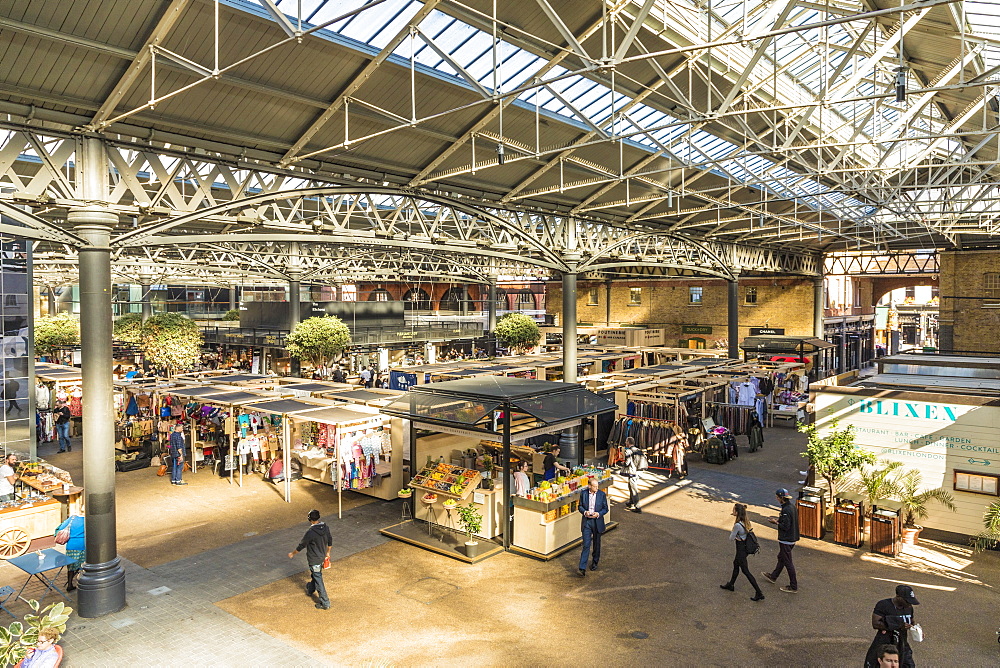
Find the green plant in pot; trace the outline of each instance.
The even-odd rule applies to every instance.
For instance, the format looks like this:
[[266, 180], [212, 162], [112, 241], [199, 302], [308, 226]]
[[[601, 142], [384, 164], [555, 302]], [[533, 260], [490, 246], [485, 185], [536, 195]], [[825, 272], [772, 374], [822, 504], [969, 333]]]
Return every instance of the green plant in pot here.
[[482, 530], [482, 526], [483, 516], [475, 505], [471, 504], [456, 507], [459, 522], [466, 532], [466, 542], [467, 556], [473, 556], [472, 552], [479, 543], [475, 539], [474, 535]]
[[983, 521], [984, 529], [971, 539], [971, 544], [976, 552], [1000, 547], [1000, 501], [992, 501], [984, 513]]
[[924, 489], [922, 483], [922, 476], [919, 470], [911, 469], [899, 476], [895, 483], [896, 491], [895, 496], [902, 505], [901, 509], [904, 521], [902, 532], [903, 543], [914, 545], [922, 528], [917, 522], [928, 517], [927, 505], [932, 501], [936, 501], [952, 512], [956, 511], [953, 495], [942, 488]]
[[485, 489], [491, 490], [494, 488], [493, 473], [495, 469], [495, 463], [493, 457], [487, 454], [483, 456], [483, 467], [487, 474], [484, 478], [483, 484]]
[[[40, 614], [31, 614], [25, 615], [23, 622], [19, 621], [12, 622], [6, 627], [0, 626], [0, 665], [8, 666], [16, 664], [26, 656], [29, 649], [37, 645], [39, 632], [43, 628], [55, 629], [61, 634], [65, 632], [66, 624], [73, 609], [60, 602], [51, 604], [42, 610]], [[39, 602], [29, 599], [28, 603], [34, 613], [39, 613]]]
[[808, 436], [806, 451], [801, 455], [806, 457], [816, 474], [827, 482], [831, 500], [837, 498], [837, 485], [844, 476], [851, 472], [876, 463], [875, 455], [856, 446], [853, 424], [838, 430], [838, 422], [833, 422], [827, 435], [820, 436], [816, 425], [798, 425], [798, 431]]
[[898, 484], [893, 474], [897, 472], [902, 466], [902, 462], [893, 462], [881, 460], [882, 466], [862, 469], [860, 476], [861, 484], [865, 495], [869, 502], [869, 515], [875, 507], [897, 495], [898, 491]]

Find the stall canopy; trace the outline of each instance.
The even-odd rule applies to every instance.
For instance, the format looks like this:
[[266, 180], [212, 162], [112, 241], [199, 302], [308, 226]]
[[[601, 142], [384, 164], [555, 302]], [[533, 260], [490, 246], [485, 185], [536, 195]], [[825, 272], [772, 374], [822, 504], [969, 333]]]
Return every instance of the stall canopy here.
[[[503, 498], [509, 500], [511, 495], [510, 480], [511, 437], [515, 432], [519, 440], [533, 435], [577, 427], [584, 417], [617, 409], [616, 403], [576, 384], [502, 376], [481, 376], [473, 379], [459, 379], [416, 386], [380, 410], [384, 414], [411, 420], [414, 426], [426, 426], [433, 430], [472, 435], [483, 435], [491, 440], [500, 440], [503, 448]], [[510, 547], [512, 515], [509, 510], [502, 515], [504, 550]], [[411, 460], [418, 461], [412, 429], [410, 430]]]
[[813, 337], [783, 336], [754, 336], [745, 338], [740, 348], [746, 352], [785, 353], [814, 353], [820, 350], [834, 348], [835, 344]]
[[[561, 423], [616, 409], [616, 403], [575, 384], [500, 376], [489, 376], [447, 381], [413, 387], [405, 394], [383, 408], [384, 413], [425, 423], [440, 424], [476, 425], [496, 410], [509, 410], [530, 415], [545, 424]], [[486, 425], [478, 425], [484, 430], [492, 433], [493, 429]]]
[[227, 384], [245, 382], [266, 380], [274, 377], [271, 376], [254, 374], [229, 374], [231, 375], [208, 376], [200, 380], [204, 382], [215, 384]]
[[357, 390], [335, 391], [322, 393], [324, 397], [343, 400], [359, 404], [373, 404], [382, 405], [391, 402], [404, 393], [396, 390], [386, 390], [374, 391], [362, 389]]

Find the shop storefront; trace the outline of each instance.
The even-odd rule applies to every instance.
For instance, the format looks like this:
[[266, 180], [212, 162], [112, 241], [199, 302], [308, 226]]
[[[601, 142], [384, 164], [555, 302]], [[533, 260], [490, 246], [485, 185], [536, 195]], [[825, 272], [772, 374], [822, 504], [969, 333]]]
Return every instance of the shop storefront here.
[[[900, 355], [878, 359], [879, 373], [848, 386], [816, 386], [816, 419], [821, 433], [826, 433], [836, 423], [853, 426], [857, 445], [875, 454], [880, 461], [901, 462], [904, 471], [912, 469], [920, 472], [924, 489], [940, 487], [952, 494], [957, 511], [951, 512], [938, 503], [927, 504], [928, 516], [919, 522], [943, 539], [963, 543], [983, 529], [983, 515], [990, 503], [1000, 498], [1000, 441], [996, 427], [1000, 420], [1000, 366], [994, 358], [968, 358], [928, 355]], [[851, 483], [840, 485], [846, 490]]]

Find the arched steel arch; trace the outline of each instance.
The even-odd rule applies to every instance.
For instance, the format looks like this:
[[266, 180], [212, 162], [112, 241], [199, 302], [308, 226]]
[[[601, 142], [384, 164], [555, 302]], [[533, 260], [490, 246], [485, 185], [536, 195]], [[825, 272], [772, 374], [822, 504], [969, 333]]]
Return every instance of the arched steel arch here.
[[[268, 241], [291, 240], [347, 244], [362, 243], [489, 256], [541, 266], [556, 271], [565, 271], [567, 267], [556, 251], [505, 220], [461, 201], [389, 187], [353, 187], [338, 186], [299, 189], [264, 193], [243, 197], [154, 223], [120, 235], [112, 239], [112, 247], [182, 243], [177, 236], [161, 236], [161, 232], [242, 211], [246, 223], [254, 224], [253, 214], [272, 213], [284, 219], [260, 224], [265, 227], [274, 227], [276, 223], [287, 230], [284, 234], [242, 235], [244, 240]], [[344, 211], [335, 211], [327, 198], [368, 197], [372, 195], [393, 198], [403, 198], [408, 205], [386, 211], [386, 216], [379, 215], [379, 207], [354, 207]], [[233, 239], [231, 232], [195, 236], [185, 243], [208, 243]], [[335, 234], [310, 234], [309, 217], [316, 221], [328, 221]], [[420, 201], [438, 206], [435, 217], [426, 219], [413, 213], [422, 211]], [[315, 217], [302, 204], [306, 199], [316, 202]], [[277, 209], [278, 202], [293, 202], [287, 210]], [[400, 211], [410, 211], [405, 216]]]

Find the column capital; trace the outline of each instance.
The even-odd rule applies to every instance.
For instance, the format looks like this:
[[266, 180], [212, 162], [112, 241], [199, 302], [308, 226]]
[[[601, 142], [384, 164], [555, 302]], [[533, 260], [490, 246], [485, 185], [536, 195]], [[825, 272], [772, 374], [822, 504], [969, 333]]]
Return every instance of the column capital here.
[[100, 248], [107, 248], [110, 242], [110, 234], [119, 221], [118, 215], [105, 207], [95, 205], [76, 208], [70, 210], [67, 215], [67, 221], [81, 237], [85, 238], [92, 246]]

